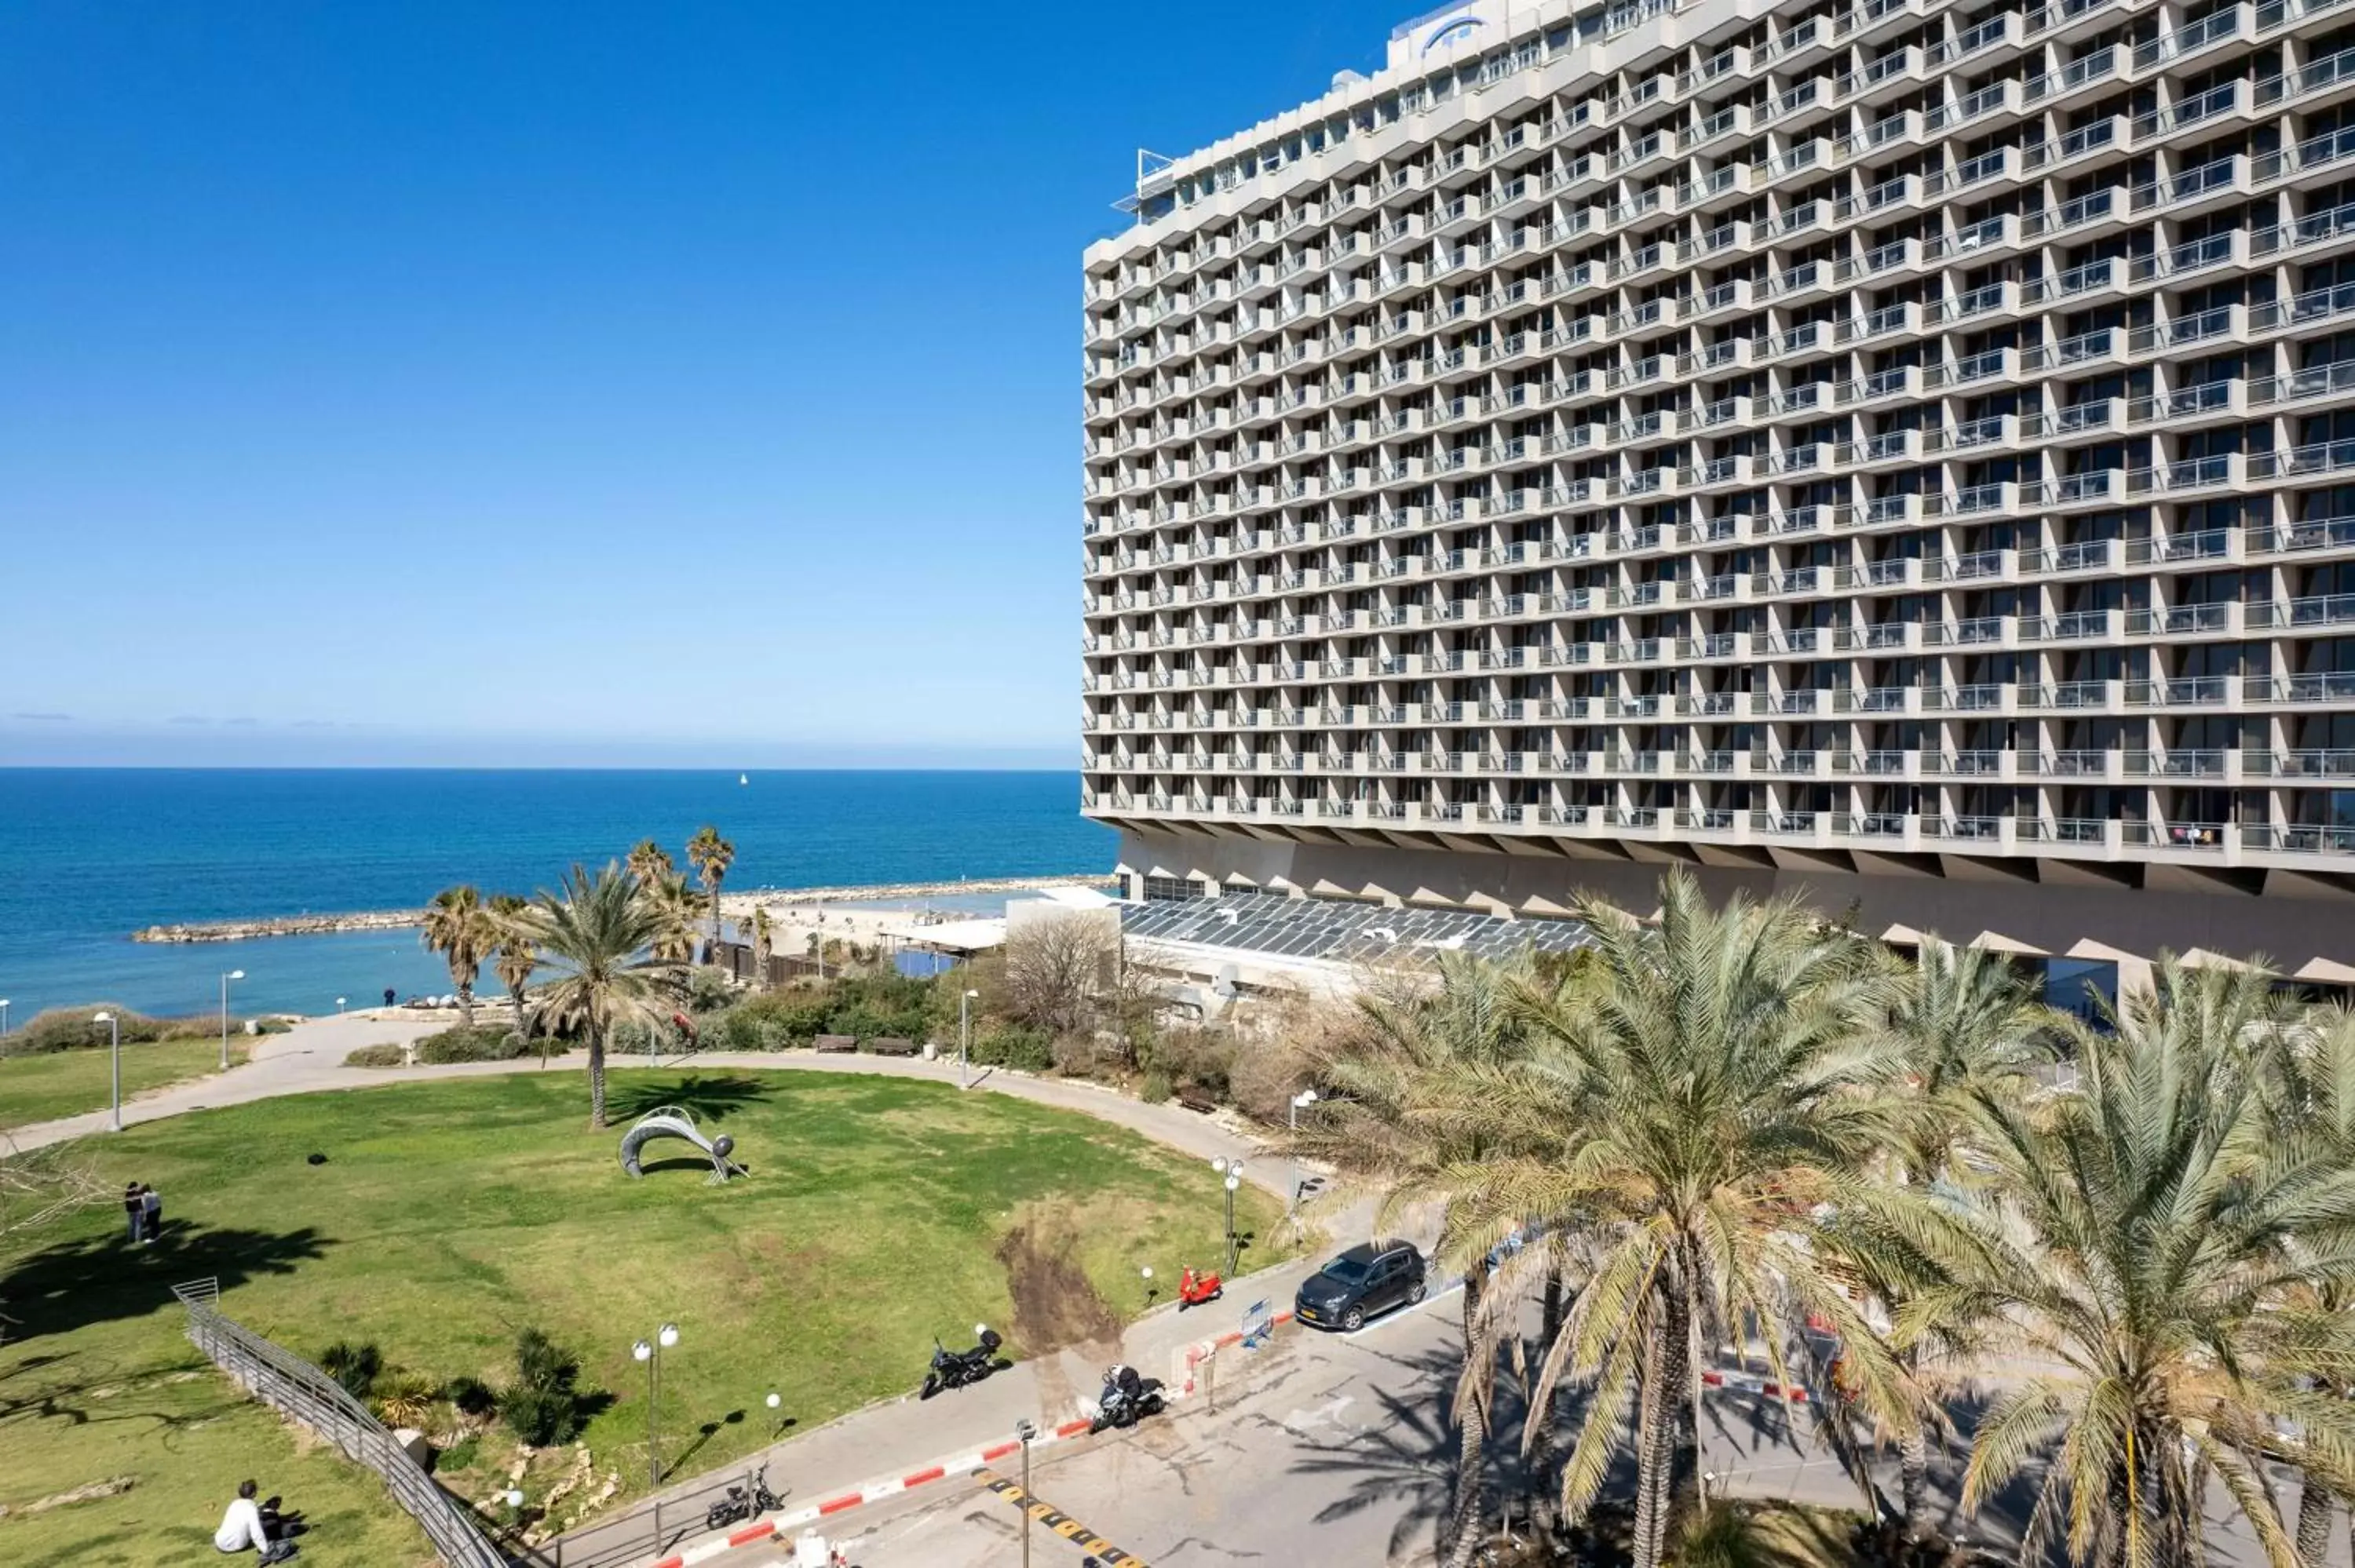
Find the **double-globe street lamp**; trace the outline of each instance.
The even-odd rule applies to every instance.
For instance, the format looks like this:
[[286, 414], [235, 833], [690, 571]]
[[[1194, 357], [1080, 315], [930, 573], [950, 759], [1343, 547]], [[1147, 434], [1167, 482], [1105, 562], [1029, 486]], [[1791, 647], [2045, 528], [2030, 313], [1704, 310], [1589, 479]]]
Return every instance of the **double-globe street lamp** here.
[[1240, 1187], [1243, 1163], [1241, 1160], [1220, 1157], [1211, 1160], [1212, 1170], [1222, 1177], [1225, 1198], [1225, 1224], [1227, 1249], [1225, 1274], [1231, 1277], [1237, 1268], [1239, 1257], [1239, 1242], [1235, 1214], [1236, 1194]]
[[220, 1031], [220, 1071], [227, 1072], [229, 1066], [229, 1013], [228, 1007], [229, 983], [234, 980], [243, 980], [246, 972], [240, 968], [221, 975], [219, 1012]]
[[678, 1343], [679, 1332], [675, 1323], [662, 1323], [653, 1340], [638, 1340], [632, 1347], [633, 1357], [647, 1366], [647, 1418], [650, 1467], [653, 1484], [658, 1488], [663, 1478], [658, 1448], [657, 1411], [661, 1351]]
[[117, 1018], [112, 1012], [100, 1012], [92, 1016], [92, 1022], [109, 1026], [111, 1038], [111, 1130], [120, 1132], [123, 1127], [121, 1112], [120, 1025]]
[[[1288, 1129], [1296, 1139], [1299, 1112], [1318, 1102], [1319, 1097], [1314, 1086], [1305, 1088], [1289, 1099]], [[1299, 1210], [1305, 1180], [1296, 1151], [1294, 1158], [1294, 1171], [1288, 1211], [1297, 1234], [1300, 1229]]]

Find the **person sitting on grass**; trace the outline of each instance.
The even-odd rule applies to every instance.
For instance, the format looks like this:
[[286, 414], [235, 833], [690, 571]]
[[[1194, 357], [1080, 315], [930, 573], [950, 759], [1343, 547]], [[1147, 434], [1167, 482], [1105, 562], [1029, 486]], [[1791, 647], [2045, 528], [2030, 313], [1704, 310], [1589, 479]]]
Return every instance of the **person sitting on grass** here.
[[213, 1540], [218, 1553], [237, 1553], [250, 1550], [257, 1552], [259, 1564], [275, 1564], [292, 1560], [299, 1550], [291, 1541], [272, 1540], [266, 1527], [262, 1506], [256, 1501], [258, 1483], [249, 1478], [239, 1485], [237, 1498], [229, 1505]]

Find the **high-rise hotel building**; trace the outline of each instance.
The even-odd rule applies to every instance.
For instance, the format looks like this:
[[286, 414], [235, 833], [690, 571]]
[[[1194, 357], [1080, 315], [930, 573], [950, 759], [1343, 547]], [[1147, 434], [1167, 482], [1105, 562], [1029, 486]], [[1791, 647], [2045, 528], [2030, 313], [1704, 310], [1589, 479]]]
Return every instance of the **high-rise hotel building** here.
[[1397, 28], [1384, 67], [1193, 154], [1141, 158], [1132, 226], [1085, 254], [1084, 810], [1120, 830], [1132, 893], [1181, 898], [1236, 887], [1550, 916], [1582, 887], [1644, 910], [1661, 864], [1689, 863], [1712, 888], [1792, 889], [1896, 939], [1927, 929], [2088, 973], [2173, 949], [2267, 954], [2318, 983], [2355, 976], [2355, 0], [1650, 0], [1618, 5], [1473, 0]]

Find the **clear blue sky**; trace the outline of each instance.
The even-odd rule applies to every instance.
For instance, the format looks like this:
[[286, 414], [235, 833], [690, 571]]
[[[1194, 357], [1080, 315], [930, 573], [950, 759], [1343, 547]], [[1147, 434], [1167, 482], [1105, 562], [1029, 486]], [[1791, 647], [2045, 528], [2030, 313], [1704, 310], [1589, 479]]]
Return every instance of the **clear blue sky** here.
[[1178, 154], [1317, 94], [1337, 69], [1377, 64], [1389, 26], [1417, 5], [1206, 0], [1182, 5], [591, 3], [14, 0], [0, 8], [0, 762], [783, 763], [961, 760], [1067, 766], [1076, 760], [1080, 251], [1116, 225], [1138, 143]]

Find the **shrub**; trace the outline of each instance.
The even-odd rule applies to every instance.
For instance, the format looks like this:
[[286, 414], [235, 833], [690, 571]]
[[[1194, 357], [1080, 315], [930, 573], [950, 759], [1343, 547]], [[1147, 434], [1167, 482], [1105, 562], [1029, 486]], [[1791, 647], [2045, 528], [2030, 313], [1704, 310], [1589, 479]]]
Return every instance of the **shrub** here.
[[392, 1043], [379, 1043], [360, 1047], [347, 1053], [344, 1063], [346, 1066], [369, 1068], [396, 1067], [404, 1065], [406, 1055], [401, 1046]]
[[97, 1012], [111, 1012], [118, 1024], [121, 1040], [125, 1044], [149, 1043], [162, 1039], [209, 1034], [218, 1030], [218, 1020], [197, 1021], [153, 1018], [109, 1002], [81, 1007], [48, 1009], [36, 1015], [0, 1044], [0, 1054], [16, 1055], [45, 1054], [71, 1049], [109, 1045], [112, 1036], [107, 1026], [94, 1022]]
[[527, 1042], [504, 1022], [496, 1024], [455, 1027], [424, 1037], [416, 1042], [416, 1059], [423, 1065], [514, 1060], [527, 1054]]
[[1096, 1041], [1080, 1035], [1054, 1038], [1050, 1047], [1050, 1056], [1054, 1071], [1067, 1076], [1086, 1076], [1093, 1075], [1106, 1059], [1106, 1054]]
[[498, 1398], [496, 1391], [486, 1383], [470, 1375], [463, 1375], [453, 1380], [445, 1386], [443, 1393], [462, 1417], [474, 1421], [486, 1421], [497, 1413]]
[[383, 1370], [383, 1360], [378, 1347], [371, 1341], [355, 1345], [346, 1341], [336, 1341], [321, 1353], [318, 1361], [319, 1367], [355, 1398], [365, 1400], [371, 1394], [376, 1381]]
[[1170, 1099], [1174, 1086], [1166, 1072], [1156, 1069], [1146, 1074], [1140, 1087], [1140, 1097], [1146, 1104], [1159, 1104]]
[[735, 1001], [737, 994], [728, 971], [718, 967], [703, 966], [689, 969], [687, 980], [687, 999], [689, 1011], [698, 1015], [718, 1012], [727, 1008]]
[[1282, 1033], [1238, 1045], [1230, 1057], [1228, 1094], [1235, 1107], [1259, 1122], [1278, 1127], [1286, 1121], [1291, 1097], [1316, 1082], [1318, 1059], [1311, 1044], [1291, 1033]]
[[1042, 1073], [1050, 1070], [1054, 1064], [1051, 1042], [1044, 1033], [1015, 1028], [999, 1028], [985, 1033], [977, 1033], [972, 1044], [972, 1061], [977, 1064]]
[[581, 1427], [577, 1359], [557, 1346], [537, 1329], [527, 1327], [519, 1333], [516, 1348], [517, 1380], [498, 1403], [508, 1429], [527, 1446], [545, 1447], [569, 1440]]
[[442, 1390], [432, 1377], [417, 1372], [402, 1371], [378, 1376], [374, 1386], [374, 1404], [377, 1414], [386, 1425], [393, 1427], [421, 1428]]
[[463, 1471], [474, 1466], [479, 1458], [480, 1438], [478, 1434], [470, 1433], [436, 1454], [434, 1467], [436, 1470]]
[[1237, 1048], [1231, 1036], [1219, 1032], [1191, 1028], [1170, 1031], [1162, 1037], [1155, 1052], [1156, 1065], [1178, 1082], [1191, 1085], [1219, 1099], [1227, 1098]]

